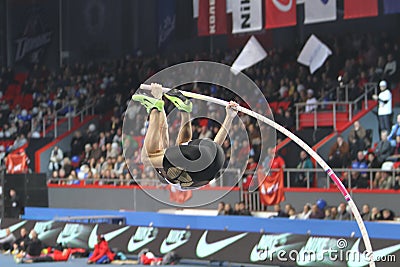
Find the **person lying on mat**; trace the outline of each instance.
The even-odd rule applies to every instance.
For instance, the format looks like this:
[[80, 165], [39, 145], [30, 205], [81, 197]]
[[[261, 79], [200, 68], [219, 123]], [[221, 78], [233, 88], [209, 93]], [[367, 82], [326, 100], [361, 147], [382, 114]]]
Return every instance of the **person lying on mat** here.
[[108, 245], [108, 243], [102, 235], [98, 235], [97, 240], [98, 241], [96, 245], [95, 246], [93, 253], [90, 254], [87, 263], [90, 264], [94, 264], [94, 263], [98, 264], [109, 263], [113, 261], [116, 255], [116, 254], [111, 251]]
[[79, 248], [73, 249], [69, 248], [67, 249], [63, 249], [62, 251], [55, 249], [53, 249], [49, 247], [49, 248], [45, 249], [41, 252], [46, 252], [41, 254], [41, 256], [28, 258], [21, 258], [17, 256], [15, 257], [15, 261], [18, 263], [30, 263], [49, 262], [59, 262], [68, 261], [68, 260], [72, 254], [77, 253], [84, 253], [86, 249]]
[[181, 124], [180, 129], [175, 146], [169, 147], [168, 127], [164, 105], [162, 89], [161, 84], [151, 83], [151, 92], [154, 97], [137, 94], [132, 96], [132, 100], [139, 102], [146, 107], [149, 117], [149, 123], [142, 150], [142, 160], [144, 165], [153, 166], [161, 177], [161, 182], [171, 184], [180, 190], [187, 190], [196, 189], [206, 185], [217, 176], [223, 166], [225, 159], [225, 155], [221, 146], [225, 139], [234, 119], [237, 114], [237, 110], [238, 104], [231, 101], [226, 107], [226, 116], [224, 121], [214, 140], [208, 139], [200, 139], [192, 140], [192, 130], [190, 118], [190, 113], [192, 110], [192, 102], [187, 98], [177, 89], [173, 89], [163, 95], [181, 111]]

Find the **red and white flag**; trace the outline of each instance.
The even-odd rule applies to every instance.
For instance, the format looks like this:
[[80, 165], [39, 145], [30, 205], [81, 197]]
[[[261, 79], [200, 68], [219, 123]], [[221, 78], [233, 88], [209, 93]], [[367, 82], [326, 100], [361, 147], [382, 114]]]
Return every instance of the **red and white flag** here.
[[227, 32], [227, 25], [226, 4], [226, 0], [199, 0], [198, 29], [198, 35], [201, 36], [224, 34], [228, 33]]
[[369, 17], [378, 16], [378, 1], [376, 0], [344, 0], [344, 19], [352, 19], [356, 18]]
[[192, 191], [190, 190], [182, 191], [171, 185], [170, 186], [169, 184], [168, 189], [170, 193], [170, 201], [173, 202], [177, 203], [182, 204], [189, 200], [192, 196]]
[[305, 23], [306, 24], [317, 23], [336, 20], [337, 16], [337, 1], [335, 0], [308, 0], [304, 2], [305, 16], [304, 24]]
[[283, 27], [292, 26], [296, 25], [296, 0], [266, 0], [265, 3], [266, 13], [265, 11], [266, 17], [266, 23], [265, 28], [268, 29]]
[[274, 172], [272, 174], [265, 177], [264, 170], [260, 169], [257, 174], [260, 186], [259, 188], [260, 198], [261, 203], [268, 206], [277, 204], [285, 200], [284, 191], [284, 177], [283, 170], [281, 167], [280, 171]]

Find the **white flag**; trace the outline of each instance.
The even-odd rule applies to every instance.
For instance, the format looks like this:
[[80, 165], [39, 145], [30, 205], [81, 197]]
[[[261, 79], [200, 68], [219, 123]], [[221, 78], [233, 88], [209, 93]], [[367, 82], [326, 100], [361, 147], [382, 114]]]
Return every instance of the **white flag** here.
[[336, 20], [337, 16], [337, 0], [307, 0], [304, 4], [305, 14], [305, 18], [304, 23], [307, 24], [323, 22], [328, 21]]
[[314, 35], [311, 35], [304, 46], [297, 60], [298, 62], [307, 66], [309, 66], [310, 71], [311, 75], [313, 73], [319, 68], [323, 65], [328, 56], [332, 54], [332, 51]]
[[264, 59], [267, 55], [266, 51], [265, 51], [261, 45], [254, 36], [252, 36], [247, 43], [237, 58], [232, 65], [231, 69], [232, 70], [230, 71], [236, 75], [241, 71], [255, 64]]
[[262, 0], [253, 0], [249, 1], [232, 1], [232, 33], [237, 34], [235, 33], [239, 33], [262, 30], [263, 25], [262, 24]]

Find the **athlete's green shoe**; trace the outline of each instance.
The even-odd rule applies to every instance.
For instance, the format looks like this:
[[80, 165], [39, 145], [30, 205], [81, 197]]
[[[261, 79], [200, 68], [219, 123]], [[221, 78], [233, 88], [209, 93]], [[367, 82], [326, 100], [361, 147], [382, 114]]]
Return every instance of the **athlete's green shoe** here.
[[161, 112], [163, 110], [164, 106], [164, 101], [160, 99], [153, 98], [145, 95], [136, 94], [132, 96], [132, 100], [135, 101], [139, 102], [145, 107], [146, 107], [147, 112], [150, 113], [151, 109], [154, 108]]
[[172, 102], [179, 110], [184, 111], [190, 113], [192, 110], [192, 102], [182, 94], [179, 90], [175, 89], [173, 89], [164, 94], [164, 96]]

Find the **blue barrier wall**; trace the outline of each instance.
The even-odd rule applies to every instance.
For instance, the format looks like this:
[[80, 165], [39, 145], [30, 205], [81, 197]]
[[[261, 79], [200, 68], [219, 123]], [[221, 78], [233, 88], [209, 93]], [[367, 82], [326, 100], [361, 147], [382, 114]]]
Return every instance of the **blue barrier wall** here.
[[[262, 231], [270, 233], [285, 233], [290, 232], [294, 234], [309, 234], [322, 236], [357, 237], [362, 237], [355, 221], [310, 220], [293, 220], [281, 218], [277, 218], [269, 219], [244, 216], [204, 216], [174, 215], [151, 212], [125, 212], [98, 210], [57, 209], [41, 208], [26, 208], [24, 218], [30, 220], [52, 220], [57, 217], [80, 216], [100, 216], [104, 215], [121, 216], [125, 217], [128, 225], [143, 226], [152, 224], [153, 226], [171, 228], [185, 228], [189, 226], [192, 229], [223, 230], [246, 232], [258, 232]], [[371, 238], [400, 239], [400, 224], [395, 223], [365, 222], [367, 229]]]

